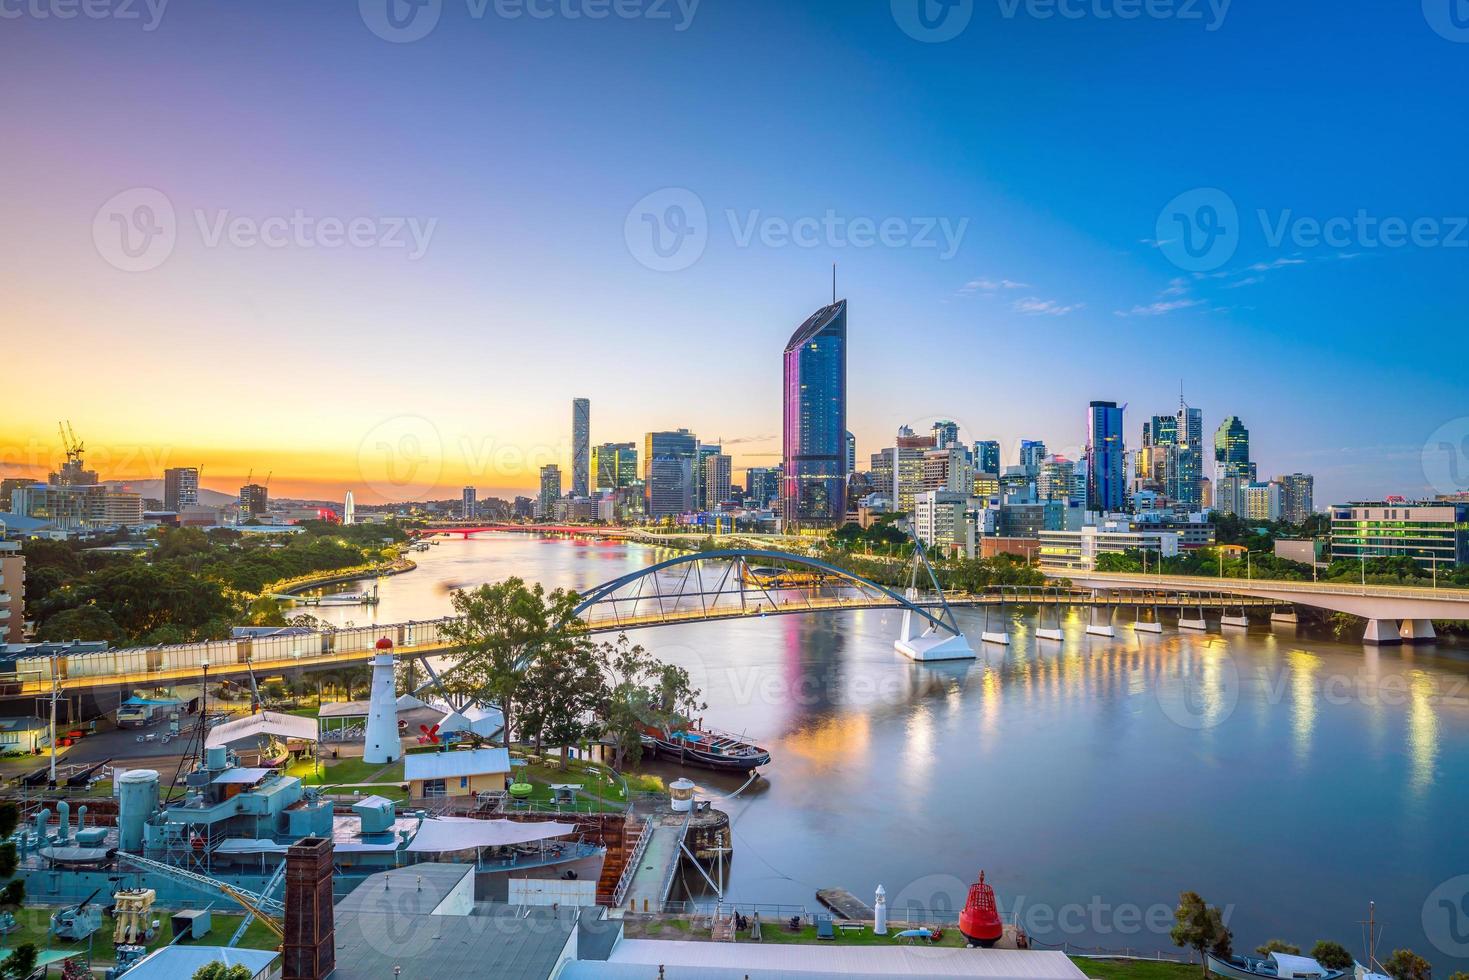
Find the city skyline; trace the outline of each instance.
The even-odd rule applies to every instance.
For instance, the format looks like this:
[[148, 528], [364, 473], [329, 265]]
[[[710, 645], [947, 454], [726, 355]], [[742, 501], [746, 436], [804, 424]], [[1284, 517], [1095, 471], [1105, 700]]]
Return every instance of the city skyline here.
[[[414, 44], [389, 44], [350, 10], [171, 9], [156, 31], [91, 18], [8, 20], [0, 78], [36, 93], [15, 111], [3, 201], [19, 233], [0, 244], [8, 300], [0, 325], [12, 337], [61, 336], [90, 355], [56, 398], [53, 346], [21, 343], [8, 352], [16, 375], [0, 430], [0, 469], [32, 476], [54, 463], [56, 418], [72, 418], [108, 475], [158, 479], [166, 466], [202, 465], [205, 487], [237, 485], [251, 468], [276, 470], [280, 493], [380, 500], [357, 457], [400, 418], [423, 419], [444, 444], [438, 487], [531, 492], [546, 461], [571, 474], [564, 402], [581, 395], [599, 404], [592, 439], [637, 442], [646, 431], [682, 426], [726, 446], [739, 470], [778, 461], [780, 380], [771, 355], [795, 319], [823, 301], [833, 259], [862, 336], [849, 355], [850, 428], [863, 459], [902, 425], [953, 417], [972, 439], [1042, 438], [1073, 459], [1080, 455], [1077, 408], [1097, 398], [1133, 405], [1126, 441], [1138, 444], [1140, 414], [1169, 405], [1180, 378], [1210, 429], [1228, 414], [1246, 420], [1263, 470], [1311, 470], [1322, 500], [1431, 493], [1420, 458], [1441, 425], [1465, 418], [1461, 379], [1423, 370], [1415, 346], [1379, 343], [1385, 328], [1451, 336], [1466, 298], [1455, 247], [1374, 247], [1362, 240], [1354, 216], [1450, 219], [1466, 209], [1452, 166], [1466, 136], [1440, 122], [1461, 54], [1413, 10], [1358, 2], [1324, 28], [1311, 11], [1233, 9], [1219, 29], [1176, 21], [1008, 17], [983, 6], [960, 36], [935, 45], [910, 37], [886, 9], [830, 11], [703, 4], [690, 23], [467, 20], [460, 8]], [[1191, 269], [1159, 232], [1177, 194], [1218, 187], [1242, 218], [1238, 246], [1219, 268]], [[255, 246], [219, 228], [302, 214], [314, 220], [365, 217], [398, 227], [403, 247]], [[177, 217], [177, 239], [157, 268], [130, 272], [99, 235], [138, 189], [157, 191]], [[666, 189], [705, 212], [703, 251], [685, 268], [661, 270], [628, 236]], [[599, 354], [612, 340], [646, 378], [676, 377], [702, 345], [719, 345], [694, 400], [677, 385], [642, 384], [635, 398]], [[1399, 55], [1399, 82], [1424, 96], [1409, 101], [1336, 71], [1342, 51], [1388, 49]], [[1349, 219], [1352, 242], [1340, 248], [1272, 237], [1282, 221]], [[487, 107], [465, 78], [505, 89], [547, 64], [579, 66], [553, 83]], [[905, 246], [853, 245], [854, 221], [904, 223]], [[827, 141], [845, 148], [816, 168], [787, 168], [788, 147]], [[289, 65], [331, 63], [333, 85], [300, 86]], [[1156, 345], [1194, 338], [1199, 352], [1159, 370]], [[561, 298], [568, 284], [597, 298], [598, 324]], [[360, 172], [328, 158], [322, 140], [379, 164]], [[278, 103], [298, 107], [265, 136], [250, 124]], [[1140, 89], [1137, 63], [1173, 81]], [[927, 359], [982, 344], [984, 358]], [[217, 57], [201, 64], [191, 53], [224, 39]], [[605, 164], [586, 165], [587, 142], [604, 147]], [[1367, 125], [1377, 137], [1367, 154], [1354, 136]], [[1230, 71], [1264, 58], [1274, 73]], [[937, 86], [894, 82], [907, 69]], [[1166, 118], [1167, 144], [1148, 138]], [[816, 245], [793, 242], [811, 226]], [[262, 54], [243, 39], [271, 39]]]

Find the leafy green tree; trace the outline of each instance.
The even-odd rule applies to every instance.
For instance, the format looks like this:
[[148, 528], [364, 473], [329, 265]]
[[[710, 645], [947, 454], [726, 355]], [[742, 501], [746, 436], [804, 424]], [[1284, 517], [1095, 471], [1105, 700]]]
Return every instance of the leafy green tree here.
[[1427, 960], [1409, 949], [1395, 949], [1383, 964], [1385, 972], [1395, 980], [1431, 980], [1432, 967]]
[[584, 640], [568, 646], [554, 645], [532, 659], [525, 669], [520, 695], [522, 736], [532, 739], [538, 753], [543, 743], [559, 746], [564, 763], [572, 745], [579, 744], [597, 733], [601, 726], [594, 714], [606, 701], [608, 692], [600, 660], [592, 643]]
[[4, 960], [0, 960], [0, 980], [28, 980], [36, 972], [37, 952], [36, 947], [30, 943], [23, 943], [15, 948]]
[[106, 611], [95, 605], [84, 605], [79, 607], [63, 610], [47, 617], [37, 631], [37, 638], [46, 641], [82, 640], [87, 641], [104, 641], [114, 645], [119, 645], [127, 641], [127, 633]]
[[1273, 952], [1300, 955], [1300, 947], [1280, 939], [1271, 939], [1256, 948], [1256, 952], [1264, 958]]
[[1222, 914], [1218, 908], [1209, 906], [1197, 893], [1190, 891], [1181, 894], [1179, 904], [1175, 912], [1175, 925], [1170, 931], [1171, 940], [1180, 947], [1191, 948], [1200, 954], [1205, 978], [1210, 976], [1208, 962], [1202, 955], [1207, 952], [1226, 958], [1230, 953], [1232, 935], [1223, 922]]
[[606, 676], [607, 694], [600, 710], [603, 734], [612, 742], [614, 751], [613, 769], [636, 766], [642, 755], [641, 733], [644, 726], [676, 727], [707, 707], [683, 668], [661, 662], [641, 646], [632, 644], [624, 633], [614, 641], [600, 644], [596, 649]]
[[[1328, 969], [1347, 969], [1353, 966], [1354, 959], [1351, 954], [1342, 944], [1328, 940], [1318, 940], [1312, 948], [1310, 955], [1324, 967]], [[1469, 980], [1469, 976], [1464, 979]]]
[[204, 965], [197, 969], [192, 976], [192, 980], [252, 980], [252, 976], [248, 968], [240, 964], [227, 965], [222, 962], [216, 961]]
[[449, 621], [442, 629], [448, 641], [461, 649], [453, 681], [454, 688], [476, 700], [499, 705], [504, 715], [504, 734], [507, 747], [512, 736], [515, 711], [522, 698], [525, 669], [536, 656], [568, 651], [580, 643], [585, 626], [572, 615], [578, 600], [574, 592], [558, 589], [548, 594], [539, 583], [530, 588], [517, 576], [501, 582], [485, 585], [473, 590], [457, 590], [451, 598], [458, 619]]

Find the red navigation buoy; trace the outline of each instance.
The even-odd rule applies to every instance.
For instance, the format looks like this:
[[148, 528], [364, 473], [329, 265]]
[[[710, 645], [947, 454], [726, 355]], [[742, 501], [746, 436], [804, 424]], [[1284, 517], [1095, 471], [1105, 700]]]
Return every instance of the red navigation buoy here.
[[993, 889], [985, 881], [985, 875], [981, 870], [978, 882], [970, 886], [965, 906], [959, 917], [960, 930], [970, 945], [992, 947], [1003, 936], [1003, 927], [997, 908]]

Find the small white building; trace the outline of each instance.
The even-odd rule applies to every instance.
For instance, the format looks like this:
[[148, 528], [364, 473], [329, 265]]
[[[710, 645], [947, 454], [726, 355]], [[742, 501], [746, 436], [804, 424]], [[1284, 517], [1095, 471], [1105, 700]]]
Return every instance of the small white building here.
[[1077, 531], [1052, 531], [1044, 530], [1039, 533], [1039, 564], [1045, 570], [1084, 572], [1095, 570], [1098, 557], [1103, 554], [1120, 554], [1130, 551], [1141, 551], [1148, 555], [1150, 561], [1160, 557], [1172, 557], [1179, 553], [1179, 534], [1171, 531], [1138, 531], [1107, 530], [1093, 526], [1087, 526]]

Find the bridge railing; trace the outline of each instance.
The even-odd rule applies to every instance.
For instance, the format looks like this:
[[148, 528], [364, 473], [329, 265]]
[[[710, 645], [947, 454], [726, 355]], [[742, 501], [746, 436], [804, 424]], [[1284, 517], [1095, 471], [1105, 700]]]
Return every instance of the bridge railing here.
[[[1435, 599], [1445, 601], [1469, 601], [1469, 589], [1452, 587], [1402, 586], [1260, 578], [1223, 578], [1208, 576], [1167, 575], [1159, 577], [1148, 575], [1145, 579], [1165, 587], [1197, 587], [1211, 591], [1227, 593], [1233, 590], [1256, 589], [1305, 594], [1333, 594], [1411, 599]], [[1145, 578], [1139, 573], [1117, 572], [1083, 572], [1069, 571], [1066, 577], [1090, 580], [1137, 581]]]

